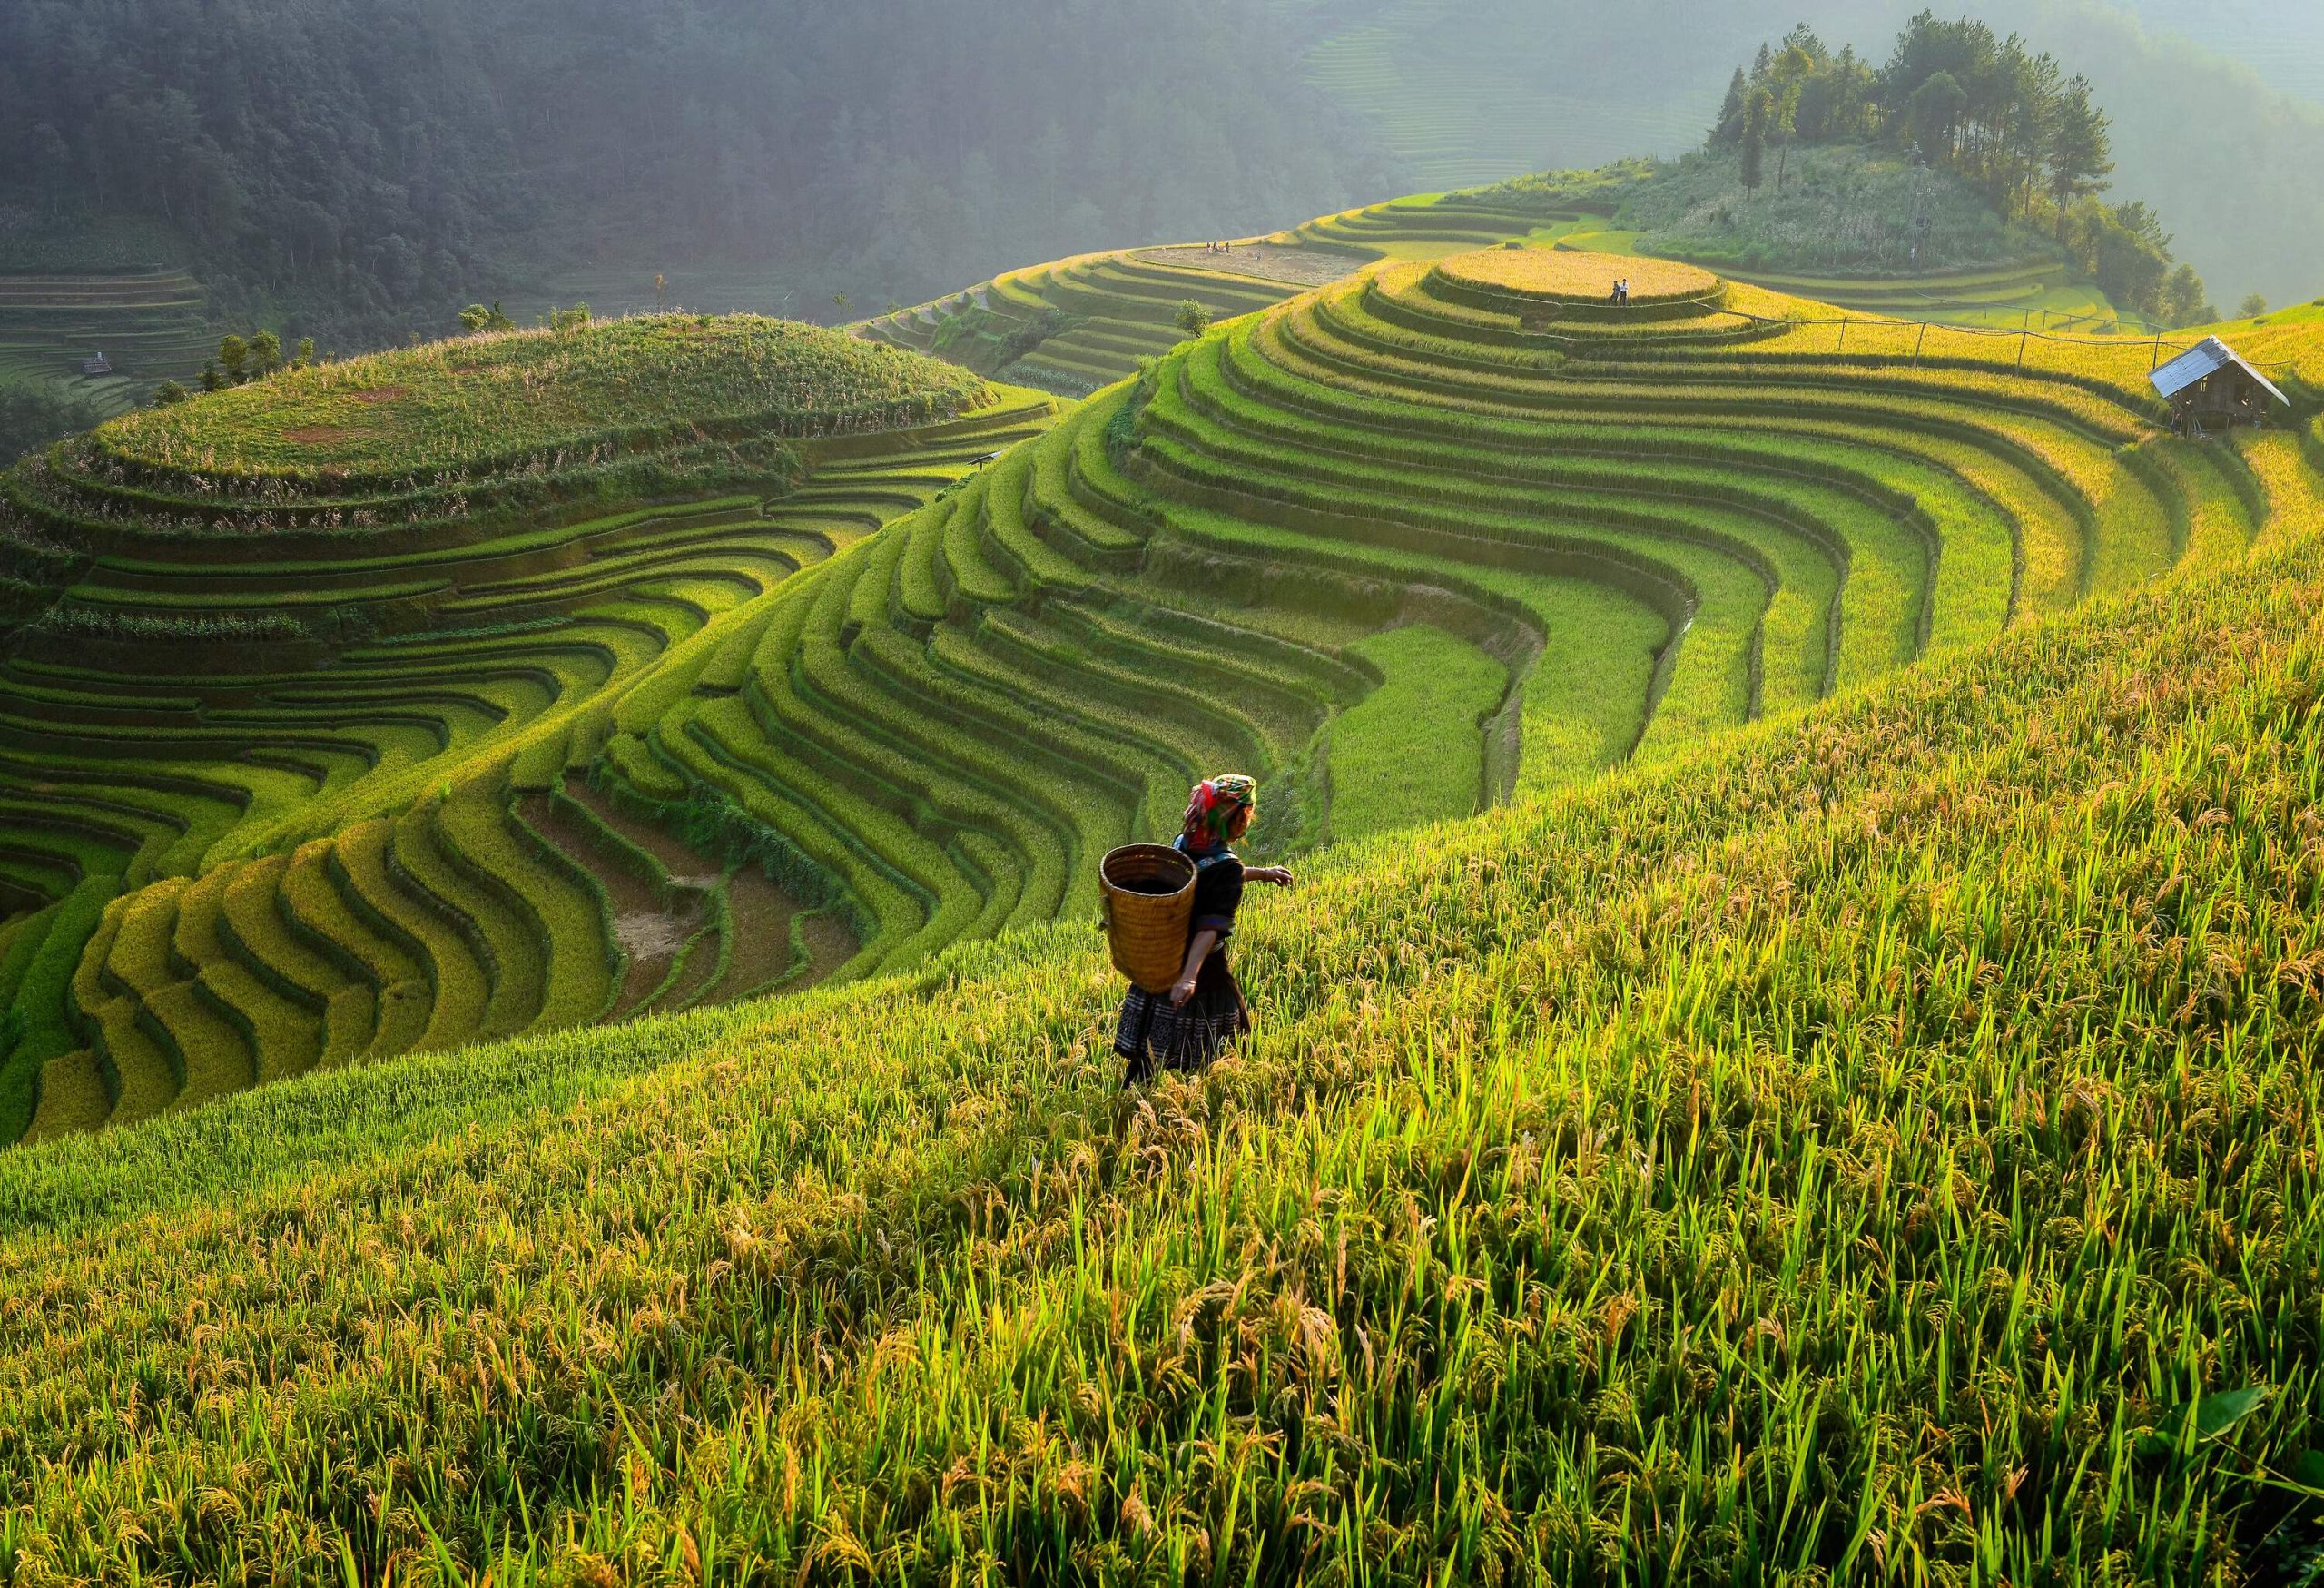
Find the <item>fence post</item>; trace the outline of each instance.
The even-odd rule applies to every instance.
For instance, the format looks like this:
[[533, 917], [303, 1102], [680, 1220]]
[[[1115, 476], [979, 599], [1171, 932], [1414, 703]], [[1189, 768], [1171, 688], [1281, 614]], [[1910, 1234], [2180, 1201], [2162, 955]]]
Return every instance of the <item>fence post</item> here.
[[1916, 364], [1921, 353], [1928, 327], [1927, 322], [1924, 321], [1919, 325], [1913, 361]]
[[2161, 334], [2157, 333], [2154, 339], [2151, 371], [2159, 367], [2160, 358]]
[[1840, 329], [1837, 351], [1844, 352], [1846, 334], [1849, 322], [1847, 318], [1844, 316], [1840, 322]]
[[2024, 366], [2027, 342], [2030, 336], [2030, 330], [2022, 331], [2021, 338], [2021, 344], [2017, 360], [2017, 370], [2022, 373]]

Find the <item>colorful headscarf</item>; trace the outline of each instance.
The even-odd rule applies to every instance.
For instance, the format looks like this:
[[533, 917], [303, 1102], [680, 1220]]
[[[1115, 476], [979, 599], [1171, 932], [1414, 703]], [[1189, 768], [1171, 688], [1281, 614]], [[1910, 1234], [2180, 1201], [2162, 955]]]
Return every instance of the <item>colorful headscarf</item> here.
[[1225, 774], [1195, 784], [1182, 822], [1186, 836], [1207, 847], [1226, 843], [1228, 830], [1243, 810], [1256, 810], [1256, 786], [1255, 779], [1241, 774]]

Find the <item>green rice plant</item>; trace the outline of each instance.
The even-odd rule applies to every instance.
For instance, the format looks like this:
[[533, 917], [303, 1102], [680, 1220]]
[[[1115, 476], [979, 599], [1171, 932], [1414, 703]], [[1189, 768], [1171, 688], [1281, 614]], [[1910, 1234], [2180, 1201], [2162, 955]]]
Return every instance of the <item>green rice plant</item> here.
[[902, 544], [895, 567], [892, 619], [908, 626], [931, 625], [946, 616], [950, 596], [944, 571], [944, 547], [951, 521], [963, 511], [963, 498], [958, 495], [942, 498], [898, 524], [895, 532]]
[[0, 1134], [14, 1140], [32, 1125], [43, 1069], [84, 1046], [86, 1041], [72, 1001], [78, 971], [95, 935], [102, 932], [106, 905], [118, 887], [113, 878], [98, 874], [82, 877], [63, 897], [32, 915], [11, 940], [5, 972], [10, 978], [5, 1045], [0, 1045]]
[[1484, 726], [1502, 703], [1511, 685], [1507, 669], [1472, 645], [1427, 626], [1412, 626], [1376, 636], [1359, 649], [1385, 676], [1381, 687], [1332, 722], [1328, 739], [1329, 795], [1328, 832], [1336, 841], [1351, 841], [1411, 824], [1469, 814], [1486, 801]]
[[[165, 1110], [186, 1088], [183, 1058], [170, 1046], [164, 1030], [139, 1018], [140, 1001], [106, 973], [122, 929], [139, 896], [112, 900], [72, 972], [72, 1003], [76, 1024], [87, 1033], [104, 1090], [98, 1119], [146, 1119]], [[139, 909], [150, 940], [154, 932], [161, 898], [147, 898]]]
[[[965, 493], [960, 508], [945, 526], [940, 556], [945, 583], [956, 597], [982, 606], [1009, 603], [1019, 592], [1015, 583], [986, 556], [988, 520], [991, 513], [989, 489]], [[1003, 489], [1004, 482], [997, 478], [990, 482], [992, 490]]]
[[[181, 878], [154, 883], [125, 899], [98, 975], [99, 984], [131, 1007], [115, 1014], [116, 1027], [134, 1021], [165, 1056], [176, 1085], [167, 1102], [188, 1105], [208, 1101], [254, 1083], [257, 1060], [241, 1030], [215, 1002], [200, 995], [188, 966], [176, 952], [176, 930], [182, 901], [192, 886]], [[149, 1101], [126, 1087], [113, 1111], [115, 1119], [135, 1119]]]
[[[454, 1046], [482, 1028], [494, 994], [494, 968], [478, 955], [482, 935], [450, 902], [440, 900], [390, 860], [399, 848], [410, 854], [418, 847], [396, 822], [379, 819], [350, 828], [323, 851], [324, 872], [349, 910], [373, 932], [397, 944], [423, 974], [431, 1000], [417, 1046], [431, 1048]], [[430, 873], [435, 872], [423, 856], [419, 863]]]
[[603, 1017], [616, 993], [616, 950], [606, 932], [604, 909], [581, 868], [552, 847], [531, 842], [517, 828], [505, 794], [464, 790], [434, 810], [436, 835], [442, 855], [480, 890], [496, 895], [505, 912], [516, 918], [543, 971], [538, 1005], [518, 1021], [518, 1030], [587, 1022]]
[[247, 972], [292, 1004], [320, 1013], [320, 1042], [314, 1061], [319, 1067], [344, 1063], [361, 1054], [370, 1043], [378, 1022], [377, 990], [365, 981], [351, 980], [337, 962], [313, 947], [291, 928], [284, 890], [292, 862], [289, 856], [276, 856], [219, 869], [225, 880], [218, 926], [219, 942]]
[[[235, 1030], [251, 1057], [255, 1081], [261, 1083], [286, 1079], [313, 1067], [321, 1059], [324, 1035], [319, 1008], [311, 1002], [285, 996], [278, 986], [252, 973], [232, 952], [224, 924], [225, 897], [236, 875], [223, 867], [191, 883], [177, 896], [171, 951], [174, 962], [193, 971], [195, 996], [215, 1008]], [[180, 1035], [181, 1048], [192, 1039]]]
[[522, 1031], [542, 1017], [546, 998], [547, 945], [543, 932], [528, 918], [521, 898], [510, 883], [475, 865], [462, 863], [443, 829], [445, 810], [459, 801], [456, 792], [423, 804], [395, 822], [381, 853], [387, 876], [404, 896], [455, 936], [482, 975], [486, 994], [477, 1030], [497, 1036]]

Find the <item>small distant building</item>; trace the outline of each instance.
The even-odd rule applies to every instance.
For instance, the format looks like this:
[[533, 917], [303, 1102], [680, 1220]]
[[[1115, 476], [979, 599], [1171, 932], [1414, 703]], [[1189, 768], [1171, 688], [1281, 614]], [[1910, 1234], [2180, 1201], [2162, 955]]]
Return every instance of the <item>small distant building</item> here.
[[82, 373], [90, 376], [110, 375], [113, 371], [113, 366], [101, 350], [93, 357], [83, 360], [81, 366]]
[[2179, 433], [2199, 435], [2240, 424], [2259, 425], [2263, 422], [2269, 398], [2289, 408], [2290, 399], [2271, 381], [2218, 337], [2210, 337], [2192, 349], [2154, 370], [2150, 381], [2174, 410], [2174, 428]]

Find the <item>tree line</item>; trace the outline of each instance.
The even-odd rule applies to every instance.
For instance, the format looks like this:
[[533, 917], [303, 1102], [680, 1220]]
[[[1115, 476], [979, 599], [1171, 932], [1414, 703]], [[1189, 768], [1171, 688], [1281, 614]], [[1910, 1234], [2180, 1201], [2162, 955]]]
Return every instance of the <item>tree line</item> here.
[[2118, 306], [2180, 325], [2216, 318], [2202, 281], [2191, 266], [2175, 261], [2159, 215], [2143, 201], [2104, 202], [2114, 166], [2109, 115], [2096, 104], [2087, 77], [2068, 74], [2054, 56], [1973, 19], [1945, 21], [1925, 10], [1900, 29], [1889, 60], [1877, 66], [1846, 46], [1835, 53], [1804, 23], [1735, 71], [1707, 146], [1734, 153], [1748, 192], [1787, 181], [1793, 144], [1876, 143], [1967, 179], [2006, 217], [2035, 226], [2054, 240]]

